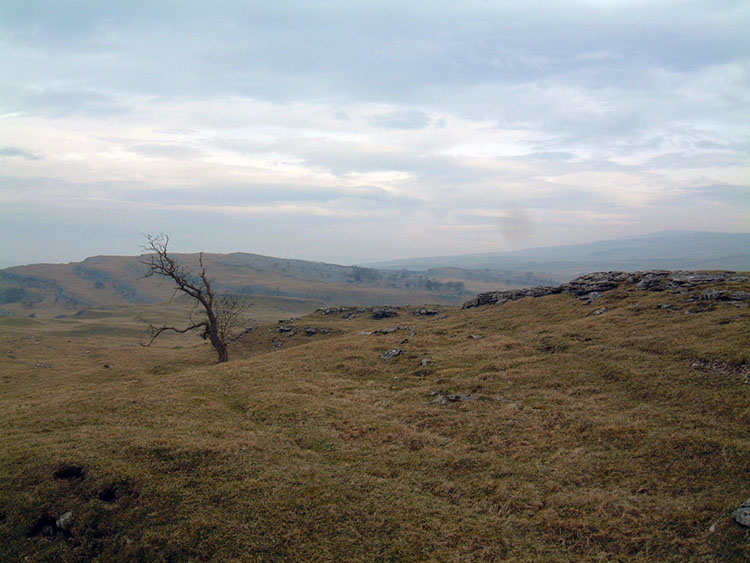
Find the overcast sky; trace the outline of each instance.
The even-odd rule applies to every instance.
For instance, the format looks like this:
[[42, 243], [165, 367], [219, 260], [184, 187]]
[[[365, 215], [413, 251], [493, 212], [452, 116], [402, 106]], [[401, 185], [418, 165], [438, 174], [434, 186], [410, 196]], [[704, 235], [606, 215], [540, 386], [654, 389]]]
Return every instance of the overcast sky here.
[[174, 251], [245, 251], [277, 256], [344, 262], [493, 251], [582, 242], [675, 229], [746, 232], [750, 229], [750, 8], [748, 0], [662, 1], [656, 0], [522, 1], [247, 1], [0, 1], [0, 262], [71, 261], [97, 254], [138, 254], [146, 233], [168, 232]]

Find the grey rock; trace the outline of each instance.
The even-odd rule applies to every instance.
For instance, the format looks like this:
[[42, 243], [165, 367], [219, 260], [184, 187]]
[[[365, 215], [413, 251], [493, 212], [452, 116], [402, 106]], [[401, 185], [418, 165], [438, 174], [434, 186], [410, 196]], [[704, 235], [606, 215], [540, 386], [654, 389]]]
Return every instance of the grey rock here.
[[372, 311], [372, 317], [375, 319], [379, 319], [398, 316], [398, 310], [391, 308], [374, 308]]
[[386, 360], [394, 358], [402, 354], [403, 350], [399, 348], [394, 348], [390, 350], [388, 350], [380, 354], [380, 358], [381, 358]]
[[288, 325], [282, 324], [277, 327], [277, 331], [280, 333], [290, 332], [294, 329]]
[[[473, 299], [464, 303], [463, 308], [469, 308], [492, 304], [502, 304], [526, 297], [540, 297], [552, 294], [564, 293], [571, 294], [589, 303], [599, 299], [604, 292], [612, 290], [624, 283], [634, 284], [638, 291], [669, 291], [680, 295], [691, 289], [702, 285], [726, 282], [735, 283], [750, 281], [750, 275], [727, 271], [721, 272], [649, 270], [651, 271], [629, 273], [620, 271], [596, 272], [583, 275], [557, 287], [548, 287], [544, 286], [511, 290], [480, 293]], [[750, 293], [743, 291], [734, 292], [714, 289], [705, 290], [700, 299], [746, 303], [750, 300]]]
[[483, 398], [473, 396], [470, 394], [464, 395], [447, 393], [438, 391], [430, 394], [435, 397], [433, 400], [427, 402], [427, 404], [432, 404], [447, 405], [458, 402], [480, 400]]
[[593, 315], [600, 315], [604, 313], [608, 310], [606, 307], [595, 310], [595, 311], [592, 312]]
[[57, 519], [56, 524], [57, 527], [62, 530], [68, 530], [70, 526], [72, 518], [73, 512], [71, 511], [67, 511]]
[[580, 296], [581, 300], [588, 304], [592, 303], [597, 300], [601, 298], [603, 294], [599, 291], [593, 291], [593, 292]]
[[732, 516], [736, 522], [743, 526], [750, 527], [750, 499], [748, 499], [739, 506], [732, 514]]
[[423, 316], [431, 316], [436, 315], [440, 312], [436, 309], [426, 308], [422, 308], [417, 310], [413, 313], [416, 315]]

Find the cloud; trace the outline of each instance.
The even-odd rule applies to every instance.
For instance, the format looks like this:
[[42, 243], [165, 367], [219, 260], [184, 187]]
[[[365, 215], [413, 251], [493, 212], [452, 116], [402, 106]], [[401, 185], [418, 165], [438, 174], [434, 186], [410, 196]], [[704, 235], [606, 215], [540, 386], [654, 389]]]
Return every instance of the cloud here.
[[23, 158], [29, 160], [40, 160], [40, 157], [33, 153], [16, 147], [9, 147], [0, 147], [0, 157], [18, 157]]
[[430, 118], [424, 111], [418, 110], [409, 110], [403, 109], [384, 114], [376, 115], [371, 118], [372, 123], [381, 127], [392, 129], [424, 129], [430, 122]]
[[[84, 0], [75, 6], [43, 1], [8, 7], [0, 16], [0, 143], [4, 177], [0, 186], [0, 224], [32, 209], [66, 208], [70, 229], [83, 228], [82, 208], [115, 222], [127, 206], [190, 237], [212, 237], [217, 218], [237, 250], [253, 237], [280, 254], [293, 255], [306, 244], [347, 247], [346, 254], [372, 258], [507, 249], [519, 245], [577, 242], [656, 227], [746, 228], [750, 85], [750, 45], [746, 39], [750, 4], [739, 1], [593, 2], [455, 3], [401, 2], [249, 3], [176, 1], [112, 3]], [[177, 219], [200, 226], [195, 233], [183, 228]], [[136, 213], [132, 228], [145, 229]]]

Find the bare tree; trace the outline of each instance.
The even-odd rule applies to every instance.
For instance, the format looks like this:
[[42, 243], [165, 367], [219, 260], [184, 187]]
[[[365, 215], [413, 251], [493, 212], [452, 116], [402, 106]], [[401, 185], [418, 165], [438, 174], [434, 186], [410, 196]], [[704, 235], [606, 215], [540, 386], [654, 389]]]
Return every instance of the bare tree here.
[[200, 271], [196, 274], [187, 266], [176, 261], [167, 251], [169, 237], [163, 234], [157, 236], [147, 235], [147, 245], [143, 248], [147, 253], [141, 261], [148, 269], [144, 277], [156, 275], [170, 279], [174, 284], [173, 298], [180, 292], [186, 294], [195, 300], [195, 306], [190, 316], [190, 326], [183, 328], [165, 325], [156, 326], [147, 321], [151, 332], [149, 341], [145, 346], [152, 344], [155, 339], [164, 332], [186, 333], [196, 330], [202, 330], [201, 337], [210, 341], [217, 353], [219, 363], [229, 360], [228, 344], [235, 336], [235, 332], [242, 327], [243, 321], [244, 303], [241, 297], [234, 295], [216, 295], [207, 276], [203, 260], [203, 253], [199, 254]]

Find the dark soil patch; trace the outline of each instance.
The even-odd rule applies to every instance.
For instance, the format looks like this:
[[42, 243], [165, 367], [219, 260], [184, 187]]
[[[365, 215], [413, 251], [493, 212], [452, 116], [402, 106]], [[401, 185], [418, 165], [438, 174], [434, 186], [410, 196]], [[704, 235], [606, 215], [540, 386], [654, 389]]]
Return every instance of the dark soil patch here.
[[55, 518], [46, 512], [39, 517], [39, 518], [30, 529], [26, 536], [30, 538], [40, 536], [52, 539], [60, 535], [68, 537], [70, 533], [59, 527]]
[[77, 479], [82, 480], [85, 478], [85, 472], [83, 467], [78, 465], [69, 465], [67, 464], [60, 467], [54, 474], [54, 478], [61, 480], [68, 480], [68, 481]]
[[108, 486], [99, 492], [98, 498], [102, 501], [108, 503], [113, 503], [117, 500], [118, 496], [118, 489], [117, 485], [113, 484]]

